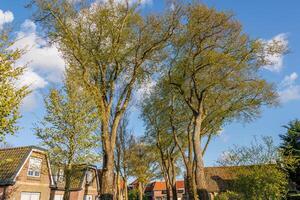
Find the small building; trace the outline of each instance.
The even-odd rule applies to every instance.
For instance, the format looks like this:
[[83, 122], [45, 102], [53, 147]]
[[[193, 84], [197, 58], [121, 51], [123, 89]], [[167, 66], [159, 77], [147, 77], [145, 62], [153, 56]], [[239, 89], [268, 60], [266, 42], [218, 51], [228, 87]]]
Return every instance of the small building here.
[[[97, 167], [93, 165], [81, 164], [82, 165], [77, 165], [73, 167], [71, 179], [70, 194], [70, 199], [75, 200], [93, 200], [98, 199], [99, 193], [99, 180], [97, 171]], [[51, 191], [51, 200], [62, 200], [63, 198], [65, 187], [65, 179], [64, 175], [63, 170], [59, 170], [57, 174], [53, 177], [55, 183]]]
[[211, 200], [213, 200], [219, 193], [226, 192], [231, 186], [234, 179], [237, 178], [237, 172], [240, 167], [233, 166], [235, 167], [205, 167], [205, 175], [207, 187], [208, 192]]
[[50, 187], [54, 184], [51, 173], [50, 164], [45, 150], [41, 148], [34, 146], [28, 146], [24, 147], [20, 147], [12, 148], [0, 149], [0, 199], [11, 200], [49, 200], [50, 196], [51, 189]]
[[[148, 198], [148, 199], [155, 200], [162, 200], [167, 199], [167, 192], [166, 183], [162, 181], [154, 181], [146, 186], [145, 189], [145, 196], [149, 197]], [[184, 181], [182, 180], [178, 181], [176, 181], [177, 197], [178, 200], [186, 199], [185, 198], [185, 192]], [[172, 197], [172, 193], [171, 191], [171, 195]]]

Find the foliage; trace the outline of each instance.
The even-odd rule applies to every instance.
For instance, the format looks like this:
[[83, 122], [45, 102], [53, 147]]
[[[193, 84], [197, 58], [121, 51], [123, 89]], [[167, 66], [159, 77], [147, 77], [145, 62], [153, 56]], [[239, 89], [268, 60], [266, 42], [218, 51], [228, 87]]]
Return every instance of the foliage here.
[[129, 190], [129, 192], [128, 197], [129, 195], [128, 199], [131, 200], [137, 200], [138, 198], [138, 190], [136, 189], [133, 189]]
[[17, 121], [20, 117], [19, 108], [23, 98], [29, 93], [28, 86], [18, 86], [18, 82], [21, 76], [24, 72], [25, 68], [21, 66], [17, 66], [17, 61], [22, 55], [23, 51], [19, 49], [13, 50], [12, 45], [13, 47], [14, 41], [9, 38], [9, 33], [3, 32], [3, 30], [0, 34], [0, 143], [4, 141], [6, 135], [12, 135], [19, 129], [16, 125]]
[[53, 163], [56, 165], [60, 165], [80, 163], [90, 163], [95, 161], [95, 152], [93, 151], [96, 146], [94, 142], [97, 137], [98, 121], [95, 111], [93, 102], [85, 96], [84, 92], [79, 88], [75, 88], [71, 81], [72, 80], [67, 80], [63, 90], [60, 91], [52, 88], [49, 94], [45, 99], [46, 114], [41, 122], [35, 128], [37, 137], [41, 140], [43, 145], [47, 148]]
[[298, 190], [300, 190], [300, 122], [299, 120], [295, 120], [290, 122], [287, 126], [283, 126], [288, 130], [285, 134], [280, 135], [281, 140], [282, 138], [282, 143], [280, 147], [285, 158], [286, 157], [291, 157], [297, 160], [297, 162], [295, 166], [294, 164], [294, 168], [290, 169], [291, 165], [285, 165], [289, 173], [289, 176], [292, 181], [296, 183]]
[[153, 150], [152, 147], [142, 141], [135, 141], [137, 142], [131, 144], [130, 149], [130, 156], [128, 160], [128, 162], [129, 174], [137, 179], [137, 181], [143, 184], [145, 184], [152, 180], [156, 175], [156, 172], [158, 168], [158, 166], [155, 161], [157, 159]]
[[101, 127], [101, 145], [103, 153], [103, 171], [101, 187], [102, 193], [108, 196], [113, 197], [114, 152], [119, 124], [131, 100], [133, 92], [148, 76], [154, 73], [164, 58], [164, 50], [173, 31], [178, 22], [176, 10], [161, 16], [149, 16], [143, 17], [140, 12], [138, 4], [122, 3], [118, 1], [110, 1], [90, 4], [88, 0], [75, 3], [69, 1], [51, 0], [34, 0], [38, 9], [35, 16], [43, 25], [50, 38], [58, 44], [60, 50], [69, 66], [68, 71], [76, 78], [75, 81], [96, 102], [96, 106]]
[[216, 196], [215, 199], [216, 200], [241, 200], [239, 195], [236, 193], [231, 191], [227, 191], [222, 193], [221, 193]]
[[99, 126], [98, 118], [97, 117], [94, 106], [94, 102], [86, 97], [82, 89], [74, 86], [72, 81], [68, 76], [65, 85], [62, 91], [52, 89], [47, 97], [45, 98], [46, 114], [41, 122], [35, 128], [37, 137], [40, 139], [50, 155], [51, 161], [53, 165], [53, 170], [59, 176], [59, 170], [64, 170], [65, 191], [64, 196], [65, 200], [69, 199], [69, 191], [74, 167], [78, 164], [88, 164], [97, 160], [95, 149], [97, 145], [95, 141], [98, 137], [96, 133]]
[[234, 182], [234, 191], [240, 195], [240, 199], [251, 200], [279, 200], [286, 196], [287, 192], [288, 180], [287, 176], [282, 169], [275, 165], [256, 165], [251, 167], [238, 170], [238, 178]]
[[223, 166], [241, 166], [250, 165], [271, 164], [275, 164], [277, 160], [278, 162], [279, 156], [278, 148], [274, 145], [274, 143], [272, 137], [262, 137], [260, 141], [257, 137], [254, 137], [253, 141], [247, 146], [241, 146], [235, 145], [231, 148], [224, 152], [221, 157], [217, 160], [217, 164]]
[[226, 166], [238, 165], [239, 167], [235, 169], [236, 177], [233, 181], [233, 186], [229, 190], [239, 195], [239, 199], [252, 200], [263, 200], [268, 199], [272, 200], [281, 199], [286, 196], [288, 189], [288, 178], [286, 172], [282, 168], [282, 161], [290, 162], [288, 159], [283, 159], [281, 154], [277, 147], [274, 145], [271, 137], [262, 137], [262, 142], [260, 142], [255, 138], [253, 142], [248, 146], [235, 146], [225, 153], [216, 163]]

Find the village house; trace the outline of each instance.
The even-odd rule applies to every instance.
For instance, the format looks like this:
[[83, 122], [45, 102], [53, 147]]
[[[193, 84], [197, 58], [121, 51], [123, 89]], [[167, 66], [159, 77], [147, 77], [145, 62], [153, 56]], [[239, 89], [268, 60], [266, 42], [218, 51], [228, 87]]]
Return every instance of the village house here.
[[[148, 198], [148, 199], [155, 200], [162, 200], [167, 199], [167, 191], [165, 182], [160, 181], [156, 181], [147, 185], [145, 189], [145, 196], [149, 197]], [[182, 180], [180, 181], [176, 181], [177, 197], [178, 200], [186, 199], [185, 198], [185, 192], [184, 181]], [[171, 195], [172, 197], [172, 194]]]
[[[226, 192], [230, 187], [234, 178], [236, 178], [237, 173], [237, 167], [205, 167], [205, 176], [210, 200], [213, 200], [219, 193]], [[148, 199], [153, 200], [167, 200], [167, 191], [165, 182], [161, 181], [155, 181], [148, 184], [145, 188], [145, 195]], [[176, 182], [178, 200], [188, 199], [188, 195], [185, 189], [185, 182], [182, 180]], [[135, 181], [129, 185], [129, 189], [135, 189], [138, 185], [136, 181]]]
[[210, 200], [212, 200], [220, 193], [225, 192], [230, 189], [234, 179], [237, 177], [237, 172], [239, 167], [231, 166], [233, 167], [205, 167], [205, 176], [207, 185], [207, 189], [209, 194]]
[[[92, 165], [80, 164], [82, 165], [77, 165], [73, 168], [70, 189], [70, 199], [75, 200], [94, 200], [98, 199], [99, 193], [99, 180], [96, 166]], [[53, 177], [55, 184], [52, 188], [51, 193], [51, 200], [62, 200], [63, 198], [65, 187], [65, 182], [63, 170], [58, 170], [57, 174]]]
[[0, 149], [0, 199], [11, 200], [49, 200], [51, 190], [51, 186], [54, 184], [51, 173], [50, 164], [45, 150], [41, 148], [34, 146], [26, 146], [28, 147], [23, 147]]
[[[58, 170], [53, 176], [52, 174], [49, 161], [45, 150], [41, 148], [33, 146], [0, 149], [0, 200], [6, 199], [7, 200], [62, 200], [64, 195], [65, 181], [64, 170]], [[101, 170], [97, 170], [97, 167], [93, 165], [81, 164], [74, 167], [72, 171], [72, 175], [70, 191], [71, 200], [94, 200], [98, 199], [100, 192], [100, 188]], [[216, 195], [229, 189], [232, 181], [236, 176], [237, 167], [205, 167], [205, 176], [210, 199], [213, 200]], [[152, 200], [163, 200], [167, 198], [166, 182], [159, 181], [155, 181], [148, 184], [145, 188], [145, 196]], [[176, 184], [178, 200], [188, 199], [185, 187], [185, 182], [179, 179]], [[123, 196], [124, 186], [122, 181], [120, 181], [121, 186], [121, 196]], [[134, 182], [128, 188], [134, 188], [137, 184]]]

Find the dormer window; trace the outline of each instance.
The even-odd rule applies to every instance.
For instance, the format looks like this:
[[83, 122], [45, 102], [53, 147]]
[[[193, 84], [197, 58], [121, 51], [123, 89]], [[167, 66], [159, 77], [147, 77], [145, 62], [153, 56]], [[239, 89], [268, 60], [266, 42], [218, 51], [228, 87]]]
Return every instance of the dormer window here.
[[28, 171], [27, 175], [31, 177], [40, 177], [40, 176], [41, 169], [42, 159], [31, 157], [29, 160], [29, 164]]
[[59, 182], [63, 182], [64, 180], [64, 170], [63, 169], [59, 169], [58, 176], [58, 180]]
[[86, 176], [86, 182], [87, 184], [91, 184], [91, 183], [93, 179], [93, 175], [92, 171], [87, 171]]

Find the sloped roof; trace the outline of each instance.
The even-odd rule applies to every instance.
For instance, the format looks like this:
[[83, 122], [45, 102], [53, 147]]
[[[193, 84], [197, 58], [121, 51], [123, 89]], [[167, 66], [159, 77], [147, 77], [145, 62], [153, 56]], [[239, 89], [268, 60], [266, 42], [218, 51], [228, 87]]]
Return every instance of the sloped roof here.
[[37, 149], [43, 151], [44, 151], [44, 149], [34, 146], [26, 146], [24, 147], [8, 148], [0, 149], [0, 159], [1, 157], [0, 164], [0, 185], [10, 185], [14, 184], [14, 180], [21, 168], [33, 149]]
[[234, 166], [231, 166], [227, 167], [206, 167], [205, 170], [205, 175], [207, 186], [208, 191], [211, 192], [215, 192], [226, 191], [231, 186], [232, 182], [232, 180], [236, 178], [237, 176], [238, 170], [242, 168], [243, 167]]
[[[96, 167], [91, 165], [85, 164], [80, 164], [74, 166], [72, 171], [71, 180], [70, 190], [81, 190], [83, 186], [83, 182], [85, 178], [85, 175], [88, 169], [92, 169], [96, 170]], [[64, 190], [65, 186], [65, 182], [63, 180], [62, 182], [58, 181], [56, 183], [56, 188], [60, 190]], [[97, 183], [98, 182], [97, 171], [95, 171], [96, 176], [93, 178], [96, 178]]]
[[[232, 182], [232, 180], [236, 178], [238, 174], [239, 169], [244, 168], [247, 166], [229, 166], [231, 167], [205, 167], [205, 175], [207, 186], [208, 191], [211, 192], [215, 192], [226, 191], [231, 186]], [[145, 189], [145, 192], [166, 190], [166, 186], [165, 182], [160, 181], [156, 181], [147, 185]], [[185, 187], [185, 185], [184, 181], [177, 181], [176, 184], [177, 189], [180, 189]], [[136, 181], [131, 184], [131, 185], [135, 186], [136, 182]], [[251, 167], [252, 166], [248, 166], [247, 167]]]
[[[163, 181], [154, 181], [156, 182], [152, 182], [152, 183], [147, 185], [145, 189], [145, 191], [157, 191], [166, 190], [166, 183]], [[176, 188], [179, 189], [183, 189], [184, 187], [184, 181], [182, 180], [178, 181], [176, 181]]]

